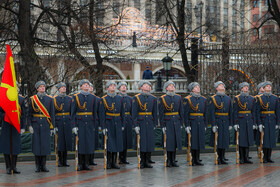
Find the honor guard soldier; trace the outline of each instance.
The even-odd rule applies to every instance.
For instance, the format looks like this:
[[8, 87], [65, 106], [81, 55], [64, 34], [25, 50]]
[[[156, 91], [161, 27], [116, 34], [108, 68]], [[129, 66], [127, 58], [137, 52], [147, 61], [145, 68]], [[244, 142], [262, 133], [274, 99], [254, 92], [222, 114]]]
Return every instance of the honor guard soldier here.
[[232, 103], [230, 97], [225, 94], [225, 84], [221, 81], [219, 81], [214, 84], [214, 86], [217, 91], [215, 95], [210, 97], [209, 110], [209, 114], [210, 122], [212, 126], [212, 130], [213, 132], [211, 135], [210, 146], [214, 146], [215, 141], [214, 143], [213, 133], [218, 132], [217, 146], [218, 150], [217, 149], [218, 155], [218, 164], [228, 164], [225, 160], [225, 150], [229, 148], [230, 133], [229, 132], [232, 128]]
[[67, 162], [67, 151], [71, 151], [73, 150], [72, 145], [72, 136], [71, 115], [70, 116], [71, 109], [71, 105], [72, 99], [71, 97], [66, 95], [66, 84], [62, 82], [56, 86], [59, 92], [59, 94], [58, 95], [54, 97], [55, 113], [55, 133], [58, 137], [57, 144], [58, 157], [59, 157], [58, 163], [58, 167], [62, 167], [64, 166], [69, 167], [68, 163]]
[[46, 155], [49, 155], [51, 152], [51, 148], [50, 144], [51, 140], [51, 135], [54, 133], [53, 128], [55, 125], [55, 113], [54, 102], [52, 97], [47, 95], [45, 91], [46, 85], [44, 81], [38, 81], [35, 85], [36, 90], [37, 88], [38, 93], [30, 98], [29, 103], [28, 120], [29, 130], [32, 135], [32, 151], [35, 156], [36, 170], [34, 171], [38, 172], [42, 171], [43, 172], [50, 172], [46, 167]]
[[140, 134], [140, 158], [141, 156], [140, 168], [152, 168], [152, 167], [149, 162], [150, 156], [152, 151], [154, 151], [155, 143], [155, 139], [154, 131], [158, 123], [157, 106], [157, 98], [154, 96], [150, 94], [151, 88], [151, 84], [150, 82], [145, 80], [141, 80], [139, 84], [139, 86], [141, 89], [141, 93], [140, 93], [133, 97], [132, 106], [132, 117], [135, 129], [136, 134]]
[[127, 160], [127, 149], [131, 149], [132, 147], [132, 127], [133, 123], [131, 115], [132, 103], [132, 97], [128, 96], [126, 92], [127, 90], [127, 83], [123, 81], [118, 84], [119, 95], [124, 98], [123, 99], [124, 104], [125, 108], [125, 124], [123, 134], [123, 152], [120, 152], [119, 156], [120, 158], [120, 164], [129, 164], [129, 162]]
[[191, 150], [192, 160], [193, 158], [192, 164], [193, 166], [198, 165], [204, 166], [203, 165], [199, 160], [200, 154], [200, 150], [206, 149], [205, 148], [205, 133], [207, 125], [207, 103], [206, 105], [207, 100], [206, 98], [200, 95], [200, 87], [199, 83], [195, 82], [193, 82], [188, 85], [189, 92], [190, 90], [190, 95], [184, 98], [184, 109], [185, 113], [184, 115], [186, 130], [187, 134], [191, 133]]
[[263, 87], [265, 92], [261, 95], [257, 96], [257, 123], [259, 126], [259, 131], [264, 133], [263, 134], [263, 151], [264, 155], [263, 159], [263, 163], [268, 163], [266, 162], [274, 163], [271, 159], [272, 148], [276, 148], [276, 135], [275, 131], [279, 128], [280, 120], [279, 115], [280, 117], [279, 106], [279, 98], [271, 93], [272, 83], [268, 81], [267, 81], [263, 83]]
[[159, 100], [159, 114], [160, 124], [163, 132], [166, 136], [166, 141], [167, 161], [166, 166], [169, 167], [178, 167], [178, 166], [175, 161], [175, 159], [176, 149], [181, 150], [182, 148], [181, 134], [181, 130], [183, 123], [183, 108], [182, 99], [180, 95], [175, 94], [175, 83], [172, 81], [167, 81], [164, 85], [164, 89], [166, 92], [166, 94], [160, 97]]
[[89, 155], [94, 153], [95, 147], [95, 141], [96, 111], [96, 107], [97, 97], [89, 93], [89, 89], [90, 83], [87, 79], [84, 79], [79, 82], [80, 89], [81, 87], [81, 92], [74, 95], [72, 99], [71, 108], [71, 113], [72, 127], [73, 127], [72, 131], [78, 138], [78, 164], [77, 171], [86, 170], [91, 170], [89, 167]]
[[[21, 134], [25, 133], [26, 119], [26, 111], [25, 106], [24, 97], [20, 95], [18, 95], [18, 100], [20, 108], [20, 126], [21, 130], [19, 135], [19, 133], [14, 126], [5, 121], [4, 120], [5, 116], [5, 112], [1, 107], [0, 110], [0, 116], [1, 120], [2, 132], [0, 134], [1, 135], [0, 139], [2, 140], [0, 145], [4, 156], [6, 167], [6, 173], [8, 174], [12, 174], [11, 168], [12, 169], [13, 167], [13, 173], [17, 174], [21, 173], [17, 170], [16, 166], [18, 153], [19, 155], [21, 151]], [[11, 140], [12, 142], [12, 153], [11, 150]]]
[[[258, 131], [257, 118], [257, 112], [255, 112], [255, 124], [256, 122], [254, 130], [255, 139], [255, 143], [257, 147], [258, 158], [259, 156], [260, 158], [260, 142], [261, 134], [259, 130]], [[265, 82], [262, 82], [258, 84], [257, 87], [258, 93], [255, 97], [255, 106], [258, 104], [256, 104], [257, 102], [257, 97], [263, 94], [264, 92], [263, 83]], [[254, 108], [257, 110], [257, 107]]]
[[234, 128], [236, 132], [239, 132], [239, 140], [238, 138], [240, 160], [239, 161], [240, 164], [248, 163], [252, 164], [252, 160], [251, 162], [248, 157], [249, 150], [249, 146], [253, 146], [254, 144], [253, 127], [255, 124], [255, 101], [254, 97], [250, 96], [249, 93], [249, 84], [246, 82], [244, 82], [239, 84], [239, 88], [242, 92], [240, 94], [234, 97], [233, 110]]
[[123, 132], [125, 124], [125, 110], [124, 106], [123, 97], [120, 96], [116, 94], [116, 83], [113, 81], [109, 81], [106, 83], [107, 95], [103, 96], [101, 101], [100, 104], [100, 109], [99, 113], [100, 117], [100, 122], [103, 130], [103, 134], [108, 136], [107, 143], [108, 147], [107, 154], [107, 169], [115, 168], [116, 169], [120, 169], [120, 168], [117, 163], [117, 153], [123, 151]]
[[[97, 150], [99, 146], [99, 122], [98, 115], [96, 115], [96, 119], [95, 132], [95, 150]], [[89, 165], [97, 165], [94, 161], [94, 154], [95, 153], [89, 155]], [[94, 90], [93, 85], [91, 82], [90, 85], [89, 90], [90, 94], [94, 95]], [[96, 105], [97, 103], [96, 109], [97, 114], [98, 112], [98, 107], [100, 99], [97, 95], [96, 98], [97, 96]]]

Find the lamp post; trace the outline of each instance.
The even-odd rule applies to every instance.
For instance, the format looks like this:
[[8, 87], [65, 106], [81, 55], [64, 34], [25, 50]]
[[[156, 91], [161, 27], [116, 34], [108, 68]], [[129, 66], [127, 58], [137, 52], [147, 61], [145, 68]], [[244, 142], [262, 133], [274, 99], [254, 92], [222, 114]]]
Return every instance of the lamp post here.
[[162, 59], [164, 69], [166, 72], [166, 81], [168, 81], [168, 78], [169, 72], [171, 69], [173, 59], [172, 58], [168, 56], [168, 53], [167, 56]]
[[201, 1], [200, 3], [196, 5], [194, 9], [195, 15], [197, 18], [200, 17], [200, 26], [201, 24], [200, 31], [200, 46], [201, 48], [203, 43], [202, 38], [202, 15], [203, 7], [204, 3]]

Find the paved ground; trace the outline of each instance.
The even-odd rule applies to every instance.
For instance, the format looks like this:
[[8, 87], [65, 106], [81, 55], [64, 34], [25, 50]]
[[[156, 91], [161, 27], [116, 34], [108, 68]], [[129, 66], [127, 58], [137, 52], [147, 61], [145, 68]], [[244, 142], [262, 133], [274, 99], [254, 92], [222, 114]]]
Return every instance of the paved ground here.
[[235, 164], [235, 153], [226, 153], [226, 157], [230, 159], [229, 165], [221, 165], [217, 166], [213, 165], [214, 153], [205, 153], [201, 155], [202, 160], [205, 165], [192, 167], [188, 166], [184, 155], [178, 155], [177, 157], [180, 168], [165, 168], [163, 164], [163, 156], [155, 156], [151, 157], [157, 162], [153, 164], [154, 168], [137, 170], [136, 157], [127, 158], [131, 164], [127, 165], [122, 165], [120, 170], [103, 170], [103, 159], [96, 159], [98, 165], [94, 167], [92, 171], [86, 171], [78, 172], [74, 171], [74, 161], [70, 160], [71, 167], [65, 168], [57, 168], [54, 161], [48, 161], [47, 164], [50, 171], [49, 173], [34, 173], [35, 167], [33, 162], [22, 162], [18, 163], [18, 168], [22, 173], [19, 175], [13, 175], [13, 176], [5, 174], [4, 163], [0, 163], [0, 186], [77, 186], [111, 186], [115, 187], [126, 186], [131, 186], [135, 187], [142, 186], [197, 186], [255, 186], [280, 186], [280, 151], [273, 151], [273, 160], [276, 162], [272, 164], [260, 164], [256, 156], [256, 152], [251, 152], [250, 155], [253, 156], [253, 160], [254, 164], [247, 164], [239, 165]]

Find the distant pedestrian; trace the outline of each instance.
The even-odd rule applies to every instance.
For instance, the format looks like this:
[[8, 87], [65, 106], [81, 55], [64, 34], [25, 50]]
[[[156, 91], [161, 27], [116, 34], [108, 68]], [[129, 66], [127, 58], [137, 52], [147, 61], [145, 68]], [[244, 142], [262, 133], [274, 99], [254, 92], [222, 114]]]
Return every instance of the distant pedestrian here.
[[143, 72], [142, 79], [153, 79], [153, 74], [151, 70], [150, 71], [149, 66], [147, 66], [145, 71]]

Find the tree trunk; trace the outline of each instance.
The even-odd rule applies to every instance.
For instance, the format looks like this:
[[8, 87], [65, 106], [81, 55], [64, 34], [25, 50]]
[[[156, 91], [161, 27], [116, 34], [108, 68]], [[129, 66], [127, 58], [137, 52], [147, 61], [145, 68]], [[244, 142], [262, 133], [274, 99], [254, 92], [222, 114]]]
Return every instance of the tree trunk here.
[[22, 62], [23, 60], [23, 67], [21, 67], [21, 74], [25, 76], [23, 77], [22, 78], [22, 83], [27, 85], [26, 91], [28, 96], [30, 96], [37, 92], [34, 88], [35, 83], [40, 79], [44, 78], [42, 69], [40, 68], [39, 63], [39, 59], [35, 51], [34, 46], [34, 39], [31, 33], [30, 16], [30, 0], [26, 0], [24, 1], [19, 1], [19, 21], [18, 25], [19, 39], [20, 48], [19, 57], [20, 55]]

